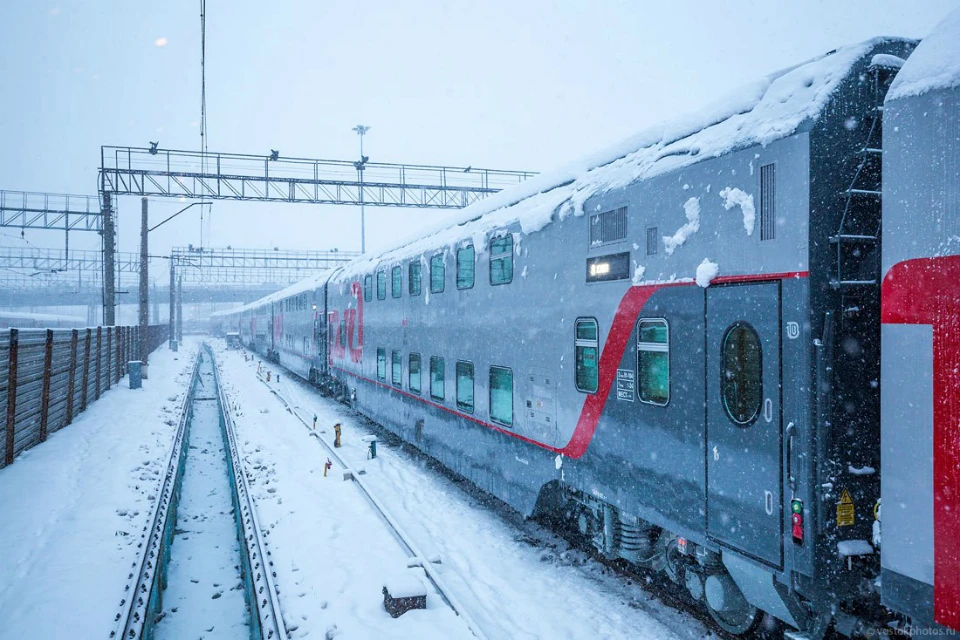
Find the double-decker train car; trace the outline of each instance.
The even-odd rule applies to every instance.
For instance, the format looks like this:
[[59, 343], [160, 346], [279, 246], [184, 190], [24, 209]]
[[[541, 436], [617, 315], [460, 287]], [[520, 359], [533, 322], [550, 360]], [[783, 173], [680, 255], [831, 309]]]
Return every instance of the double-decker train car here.
[[909, 614], [916, 625], [927, 628], [942, 625], [960, 631], [960, 10], [931, 33], [907, 61], [890, 90], [885, 105], [883, 230], [882, 337], [882, 590], [885, 604]]
[[283, 289], [258, 301], [236, 308], [211, 314], [212, 329], [216, 335], [225, 335], [232, 332], [238, 332], [242, 343], [261, 353], [271, 361], [279, 363], [311, 382], [317, 382], [318, 363], [325, 359], [326, 349], [326, 332], [324, 288], [330, 273], [324, 272]]
[[[855, 638], [886, 622], [878, 591], [881, 564], [874, 524], [881, 492], [880, 302], [882, 193], [883, 98], [916, 42], [887, 38], [852, 45], [763, 79], [695, 117], [642, 133], [616, 148], [466, 208], [459, 223], [382, 254], [361, 258], [283, 297], [283, 292], [235, 312], [244, 343], [346, 399], [361, 412], [524, 514], [550, 519], [610, 558], [665, 572], [704, 605], [720, 627], [736, 635], [754, 630], [766, 612], [813, 639], [832, 630]], [[296, 331], [315, 346], [301, 357], [281, 350], [274, 330], [289, 324], [285, 302], [307, 291], [314, 302]]]

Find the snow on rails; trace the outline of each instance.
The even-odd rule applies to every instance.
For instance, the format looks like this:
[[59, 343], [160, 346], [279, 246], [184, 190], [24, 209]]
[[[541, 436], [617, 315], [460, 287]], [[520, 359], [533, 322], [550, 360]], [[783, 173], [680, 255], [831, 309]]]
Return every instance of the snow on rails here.
[[152, 637], [166, 614], [163, 603], [164, 591], [170, 577], [171, 558], [178, 550], [172, 544], [177, 533], [177, 516], [190, 449], [191, 431], [204, 403], [215, 402], [218, 426], [225, 450], [226, 473], [230, 482], [230, 503], [222, 513], [233, 515], [237, 538], [241, 542], [239, 566], [251, 637], [270, 639], [287, 637], [276, 595], [272, 563], [264, 542], [255, 506], [248, 490], [248, 480], [237, 443], [229, 402], [222, 389], [212, 350], [205, 344], [195, 363], [188, 393], [184, 396], [177, 430], [150, 525], [144, 528], [140, 545], [141, 554], [129, 576], [130, 580], [116, 616], [116, 627], [110, 638], [140, 639]]

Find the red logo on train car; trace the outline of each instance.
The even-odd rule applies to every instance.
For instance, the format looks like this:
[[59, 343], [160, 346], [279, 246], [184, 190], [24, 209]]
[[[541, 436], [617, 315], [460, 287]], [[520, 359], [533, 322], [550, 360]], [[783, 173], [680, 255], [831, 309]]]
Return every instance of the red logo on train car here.
[[335, 358], [341, 360], [345, 358], [348, 350], [352, 362], [358, 363], [362, 362], [363, 340], [363, 302], [362, 287], [360, 282], [352, 282], [351, 287], [351, 296], [356, 302], [356, 308], [352, 305], [343, 310], [343, 319], [340, 321], [340, 314], [336, 311], [329, 312], [329, 334], [331, 343], [330, 348], [331, 359]]

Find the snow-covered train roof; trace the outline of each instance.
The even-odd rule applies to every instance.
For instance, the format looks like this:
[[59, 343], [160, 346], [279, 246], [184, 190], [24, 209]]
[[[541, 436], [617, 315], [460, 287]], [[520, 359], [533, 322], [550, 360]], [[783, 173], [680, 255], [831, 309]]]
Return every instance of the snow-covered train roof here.
[[920, 95], [932, 91], [960, 86], [960, 10], [956, 10], [934, 28], [930, 34], [918, 45], [894, 80], [886, 98], [889, 101]]
[[325, 283], [329, 277], [331, 270], [326, 270], [284, 288], [274, 293], [242, 306], [226, 310], [211, 313], [211, 317], [218, 317], [230, 315], [251, 310], [259, 307], [263, 305], [283, 299], [321, 287]]
[[74, 323], [78, 326], [83, 326], [86, 322], [86, 318], [77, 316], [13, 311], [6, 311], [0, 310], [0, 321], [22, 321], [26, 320], [40, 322], [51, 322]]
[[739, 149], [768, 144], [791, 135], [818, 118], [853, 66], [874, 48], [893, 39], [875, 38], [858, 44], [849, 45], [796, 66], [776, 72], [738, 89], [700, 111], [647, 129], [612, 147], [493, 195], [462, 210], [440, 227], [379, 254], [357, 258], [333, 277], [339, 281], [370, 272], [380, 263], [399, 261], [471, 238], [478, 252], [484, 252], [490, 233], [517, 223], [524, 234], [539, 231], [551, 222], [555, 212], [560, 220], [570, 215], [583, 215], [583, 204], [592, 196]]

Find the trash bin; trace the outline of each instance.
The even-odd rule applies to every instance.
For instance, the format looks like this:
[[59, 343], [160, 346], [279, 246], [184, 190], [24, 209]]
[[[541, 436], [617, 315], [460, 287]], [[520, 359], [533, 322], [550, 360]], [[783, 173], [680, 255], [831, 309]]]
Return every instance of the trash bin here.
[[142, 387], [142, 361], [128, 361], [129, 387], [131, 389], [138, 389]]
[[367, 459], [375, 459], [377, 455], [377, 437], [374, 435], [368, 435], [361, 438], [363, 442], [367, 443], [368, 447], [367, 454]]

